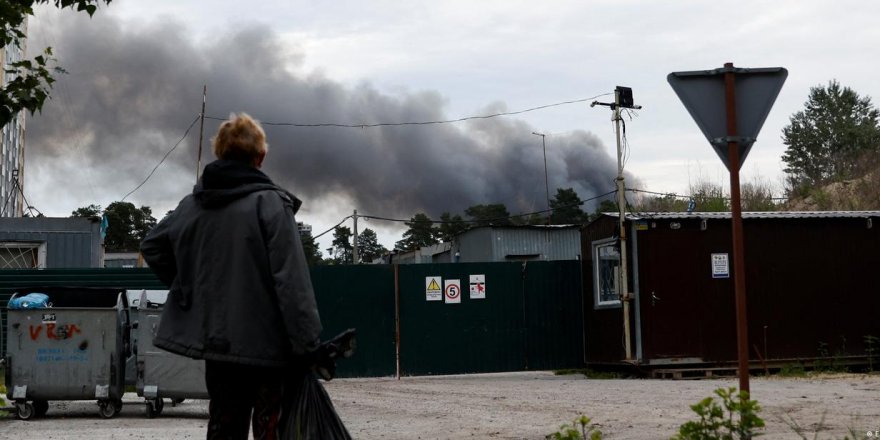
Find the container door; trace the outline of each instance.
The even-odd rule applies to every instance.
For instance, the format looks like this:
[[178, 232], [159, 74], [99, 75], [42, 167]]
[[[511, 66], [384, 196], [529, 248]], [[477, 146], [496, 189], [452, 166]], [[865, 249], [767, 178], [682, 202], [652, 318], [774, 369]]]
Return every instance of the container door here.
[[699, 234], [699, 230], [670, 229], [667, 224], [660, 223], [658, 227], [639, 233], [640, 308], [642, 324], [643, 358], [647, 361], [689, 362], [702, 358], [701, 349], [703, 341], [702, 329], [703, 313], [700, 297], [699, 278], [709, 265], [700, 258]]

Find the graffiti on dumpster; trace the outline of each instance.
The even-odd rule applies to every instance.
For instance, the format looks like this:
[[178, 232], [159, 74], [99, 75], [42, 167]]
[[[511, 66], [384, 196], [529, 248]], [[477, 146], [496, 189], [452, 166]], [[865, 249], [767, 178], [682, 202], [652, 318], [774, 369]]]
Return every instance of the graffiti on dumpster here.
[[30, 324], [29, 333], [31, 340], [35, 341], [41, 338], [45, 326], [45, 337], [51, 340], [63, 340], [72, 338], [76, 334], [82, 333], [80, 328], [75, 324], [58, 325], [54, 323], [47, 323], [44, 327], [43, 323], [36, 326]]
[[52, 362], [88, 362], [88, 354], [81, 350], [68, 350], [64, 348], [38, 348], [36, 354], [36, 361], [41, 363]]

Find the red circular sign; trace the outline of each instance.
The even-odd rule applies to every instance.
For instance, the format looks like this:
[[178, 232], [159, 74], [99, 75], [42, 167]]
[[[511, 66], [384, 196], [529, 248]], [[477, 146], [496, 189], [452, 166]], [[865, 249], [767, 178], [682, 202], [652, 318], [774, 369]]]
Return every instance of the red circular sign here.
[[460, 294], [460, 289], [458, 285], [454, 284], [449, 284], [451, 285], [446, 286], [445, 291], [446, 296], [451, 299], [453, 299], [457, 298]]

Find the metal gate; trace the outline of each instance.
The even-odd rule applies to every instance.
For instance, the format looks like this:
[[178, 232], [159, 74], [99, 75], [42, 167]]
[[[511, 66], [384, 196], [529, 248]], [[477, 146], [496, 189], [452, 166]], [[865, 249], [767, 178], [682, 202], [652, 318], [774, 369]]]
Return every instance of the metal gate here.
[[[572, 368], [583, 367], [583, 311], [580, 261], [552, 261], [520, 263], [464, 263], [400, 265], [318, 266], [311, 273], [324, 330], [321, 338], [328, 339], [348, 328], [358, 328], [358, 350], [354, 358], [339, 362], [339, 377], [368, 377], [402, 375], [450, 374]], [[0, 270], [0, 304], [4, 305], [2, 316], [3, 334], [6, 328], [6, 304], [14, 289], [37, 286], [69, 286], [114, 287], [125, 289], [165, 289], [149, 269], [56, 269], [52, 270]], [[444, 287], [456, 279], [458, 284], [460, 303], [450, 303], [442, 298]], [[484, 299], [472, 298], [470, 293], [471, 275], [483, 280]], [[440, 301], [428, 300], [430, 278], [437, 278], [441, 294]], [[5, 340], [0, 339], [0, 352], [5, 353]]]

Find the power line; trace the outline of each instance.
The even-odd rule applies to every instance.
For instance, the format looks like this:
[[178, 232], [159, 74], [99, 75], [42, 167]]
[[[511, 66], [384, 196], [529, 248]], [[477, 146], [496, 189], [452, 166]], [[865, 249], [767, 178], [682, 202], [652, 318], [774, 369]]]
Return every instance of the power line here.
[[693, 197], [689, 196], [685, 196], [673, 193], [668, 193], [651, 191], [631, 188], [626, 188], [626, 191], [631, 192], [638, 193], [642, 193], [661, 196], [668, 197], [680, 198], [689, 199]]
[[[470, 116], [456, 119], [424, 121], [398, 122], [389, 122], [366, 124], [319, 123], [308, 124], [289, 122], [270, 122], [260, 121], [261, 125], [276, 126], [309, 127], [363, 128], [370, 128], [392, 126], [431, 125], [454, 123], [472, 120], [487, 119], [504, 116], [516, 115], [558, 106], [585, 102], [594, 100], [594, 99], [613, 94], [611, 93], [606, 93], [587, 98], [572, 100], [539, 106], [517, 111], [505, 112], [484, 115]], [[221, 118], [213, 116], [205, 116], [206, 119], [221, 121], [227, 120], [227, 118]]]
[[412, 222], [412, 219], [398, 219], [386, 217], [367, 215], [359, 215], [359, 217], [377, 220], [407, 223], [423, 223], [440, 224], [463, 223], [467, 224], [488, 223], [495, 221], [507, 220], [520, 217], [524, 217], [551, 212], [551, 211], [570, 207], [579, 206], [587, 202], [602, 198], [616, 193], [616, 189], [603, 194], [589, 198], [577, 203], [559, 206], [555, 208], [525, 213], [510, 215], [510, 216], [479, 220], [471, 220], [449, 221], [439, 220], [419, 221]]
[[[630, 192], [651, 194], [660, 196], [687, 199], [693, 199], [695, 196], [682, 195], [674, 193], [664, 192], [658, 192], [638, 189], [630, 188], [626, 188], [626, 191]], [[770, 197], [769, 200], [788, 200], [788, 197]], [[721, 197], [721, 199], [726, 200], [730, 200], [730, 197]]]
[[352, 218], [352, 215], [348, 215], [350, 216], [345, 217], [338, 223], [332, 227], [321, 233], [311, 238], [316, 239], [332, 231], [337, 227], [349, 219]]
[[23, 201], [30, 215], [34, 217], [33, 213], [35, 210], [37, 214], [41, 216], [43, 215], [41, 211], [35, 207], [31, 205], [27, 199], [22, 187], [16, 180], [16, 185], [21, 193]]
[[167, 151], [160, 161], [154, 167], [147, 177], [136, 187], [127, 193], [121, 200], [122, 202], [130, 195], [135, 192], [143, 186], [153, 175], [158, 168], [167, 158], [180, 144], [186, 137], [196, 122], [200, 119], [201, 115], [198, 115], [192, 122], [186, 130], [182, 137], [177, 142], [171, 149]]

